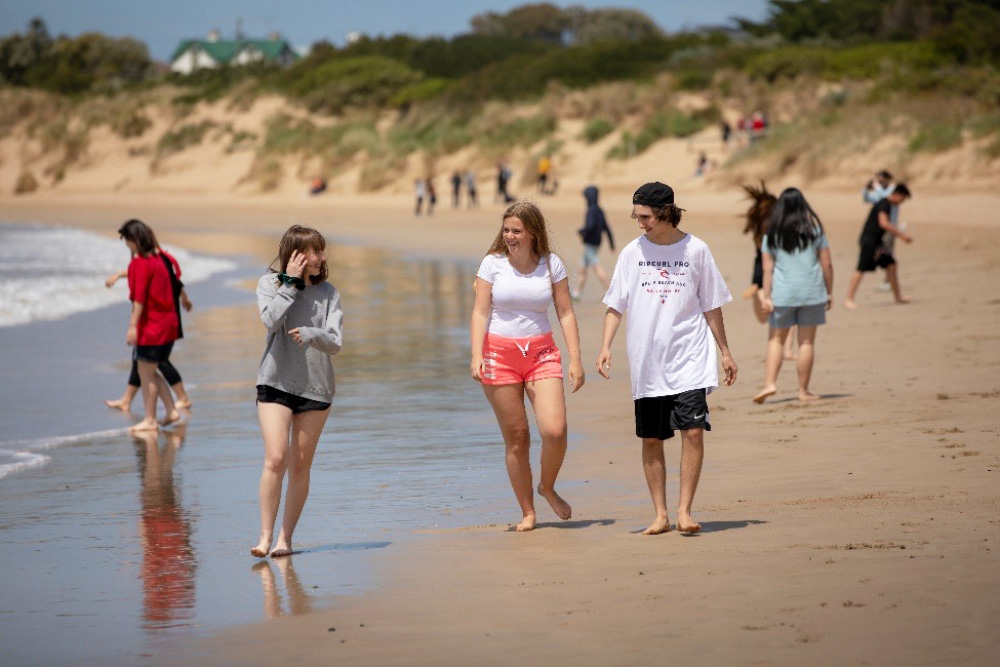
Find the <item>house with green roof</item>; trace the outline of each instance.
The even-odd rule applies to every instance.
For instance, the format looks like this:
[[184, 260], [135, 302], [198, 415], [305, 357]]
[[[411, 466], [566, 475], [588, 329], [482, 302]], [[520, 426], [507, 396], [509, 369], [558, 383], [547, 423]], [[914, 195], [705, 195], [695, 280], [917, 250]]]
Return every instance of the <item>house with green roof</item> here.
[[206, 39], [189, 39], [181, 41], [170, 59], [170, 70], [183, 74], [189, 74], [197, 69], [214, 68], [224, 65], [238, 66], [258, 62], [266, 62], [286, 66], [296, 61], [299, 57], [290, 44], [276, 33], [272, 33], [267, 39], [251, 39], [221, 40], [217, 31], [212, 31]]

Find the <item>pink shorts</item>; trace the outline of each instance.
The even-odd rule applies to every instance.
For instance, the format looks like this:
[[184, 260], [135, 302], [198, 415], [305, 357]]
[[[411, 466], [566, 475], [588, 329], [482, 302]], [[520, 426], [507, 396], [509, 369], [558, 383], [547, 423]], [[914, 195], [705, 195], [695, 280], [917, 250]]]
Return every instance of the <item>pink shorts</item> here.
[[524, 338], [510, 338], [488, 333], [484, 336], [483, 352], [484, 362], [483, 385], [497, 385], [520, 384], [531, 381], [552, 378], [563, 378], [560, 352], [554, 341], [553, 334], [550, 332], [542, 335]]

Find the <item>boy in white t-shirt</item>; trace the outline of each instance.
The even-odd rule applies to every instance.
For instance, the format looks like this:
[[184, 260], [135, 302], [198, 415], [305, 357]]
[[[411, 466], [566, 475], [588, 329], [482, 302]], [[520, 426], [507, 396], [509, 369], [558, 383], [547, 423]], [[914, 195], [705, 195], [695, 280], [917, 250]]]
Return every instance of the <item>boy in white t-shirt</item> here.
[[706, 395], [719, 385], [714, 341], [721, 351], [726, 387], [734, 384], [738, 369], [728, 349], [721, 307], [732, 298], [705, 242], [677, 229], [683, 211], [674, 204], [674, 191], [667, 185], [656, 182], [643, 185], [633, 195], [633, 216], [645, 234], [628, 244], [619, 256], [604, 302], [608, 307], [605, 318], [602, 348], [596, 364], [601, 376], [609, 378], [612, 343], [623, 314], [627, 312], [627, 344], [636, 421], [636, 433], [643, 443], [642, 459], [646, 478], [656, 512], [656, 519], [642, 534], [655, 535], [671, 530], [666, 506], [664, 440], [681, 430], [680, 497], [676, 527], [684, 533], [696, 533], [702, 527], [691, 518], [691, 506], [702, 468], [704, 430], [711, 430]]

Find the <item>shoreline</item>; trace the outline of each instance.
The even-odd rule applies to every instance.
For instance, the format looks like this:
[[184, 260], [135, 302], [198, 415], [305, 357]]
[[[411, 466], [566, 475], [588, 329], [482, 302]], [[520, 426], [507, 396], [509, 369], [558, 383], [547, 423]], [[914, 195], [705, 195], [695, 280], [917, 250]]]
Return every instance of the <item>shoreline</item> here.
[[[349, 662], [392, 664], [535, 661], [628, 664], [670, 657], [704, 663], [816, 664], [934, 662], [990, 663], [1000, 643], [1000, 584], [996, 580], [996, 476], [1000, 467], [1000, 430], [989, 421], [989, 406], [998, 394], [995, 365], [976, 350], [1000, 340], [1000, 306], [969, 286], [997, 284], [1000, 232], [991, 214], [1000, 198], [981, 196], [958, 233], [941, 211], [952, 211], [957, 197], [922, 196], [903, 208], [918, 241], [901, 253], [902, 280], [916, 303], [892, 308], [868, 276], [860, 292], [863, 309], [849, 314], [839, 306], [865, 210], [856, 195], [806, 192], [833, 242], [838, 303], [820, 337], [813, 386], [827, 398], [806, 406], [787, 401], [794, 371], [784, 367], [781, 393], [760, 407], [750, 403], [761, 377], [764, 333], [739, 297], [748, 279], [753, 252], [737, 215], [746, 207], [737, 194], [700, 193], [688, 199], [678, 198], [690, 210], [681, 226], [709, 241], [735, 300], [723, 310], [740, 374], [736, 387], [720, 389], [709, 398], [714, 420], [695, 509], [706, 530], [697, 537], [633, 535], [651, 515], [632, 428], [623, 334], [616, 343], [612, 381], [604, 382], [593, 369], [603, 309], [595, 280], [577, 306], [588, 386], [567, 400], [572, 447], [559, 481], [562, 494], [574, 505], [574, 520], [556, 523], [540, 498], [539, 530], [525, 536], [508, 533], [494, 525], [430, 531], [406, 539], [408, 549], [375, 557], [376, 589], [307, 615], [282, 618], [213, 633], [208, 638], [169, 640], [153, 660], [157, 664], [310, 661], [332, 654]], [[392, 251], [474, 259], [488, 244], [502, 209], [487, 205], [471, 214], [447, 210], [414, 223], [406, 201], [367, 199], [338, 207], [331, 207], [233, 203], [221, 212], [214, 201], [153, 202], [149, 222], [168, 241], [196, 250], [220, 241], [254, 246], [247, 233], [280, 232], [290, 212], [305, 224], [323, 220], [332, 240], [348, 236]], [[16, 204], [14, 214], [59, 218], [62, 224], [109, 228], [108, 219], [139, 203], [96, 196], [80, 200]], [[537, 200], [551, 218], [557, 249], [572, 272], [580, 251], [574, 234], [582, 217], [582, 196], [562, 195]], [[601, 196], [619, 248], [626, 244], [633, 223]], [[675, 509], [677, 442], [667, 443], [668, 499]], [[377, 223], [351, 224], [353, 217], [382, 216]], [[609, 271], [615, 260], [605, 247], [601, 261]]]

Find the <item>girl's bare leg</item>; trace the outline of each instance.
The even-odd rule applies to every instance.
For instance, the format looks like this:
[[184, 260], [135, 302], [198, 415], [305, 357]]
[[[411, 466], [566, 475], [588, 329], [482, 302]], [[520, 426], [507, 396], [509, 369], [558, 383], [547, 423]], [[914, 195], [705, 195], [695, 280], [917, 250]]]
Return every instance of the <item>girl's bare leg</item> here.
[[789, 334], [790, 329], [777, 329], [770, 326], [765, 363], [765, 380], [763, 388], [752, 400], [756, 403], [762, 403], [777, 392], [776, 382], [783, 360], [783, 349], [784, 343]]
[[535, 528], [536, 516], [533, 500], [532, 475], [529, 456], [530, 446], [530, 432], [524, 404], [524, 385], [515, 385], [483, 386], [484, 392], [495, 413], [505, 443], [507, 471], [514, 493], [523, 515], [522, 521], [514, 528], [519, 532], [529, 531]]
[[642, 461], [644, 473], [656, 513], [656, 517], [653, 523], [641, 533], [645, 535], [656, 535], [670, 531], [670, 526], [666, 501], [666, 476], [664, 450], [664, 441], [653, 438], [642, 438]]
[[155, 380], [157, 388], [157, 396], [163, 402], [165, 409], [165, 417], [159, 422], [161, 426], [166, 426], [180, 420], [180, 415], [176, 408], [170, 389], [165, 380], [158, 372], [155, 376]]
[[798, 332], [799, 354], [797, 364], [799, 383], [798, 401], [809, 401], [818, 399], [820, 397], [808, 391], [814, 360], [814, 344], [818, 326], [800, 327]]
[[798, 327], [794, 326], [789, 329], [789, 334], [785, 341], [783, 353], [784, 360], [792, 360], [796, 358], [795, 349], [795, 344], [796, 334]]
[[292, 418], [291, 409], [275, 403], [258, 403], [258, 416], [264, 444], [264, 462], [259, 487], [259, 495], [261, 528], [258, 544], [250, 550], [251, 554], [259, 558], [266, 557], [270, 551], [276, 517], [280, 501], [282, 480], [287, 466], [289, 443], [289, 435]]
[[140, 388], [130, 384], [127, 384], [123, 395], [118, 400], [104, 400], [107, 407], [120, 410], [124, 412], [130, 412], [132, 403]]
[[155, 418], [158, 393], [157, 377], [157, 362], [148, 362], [139, 360], [138, 365], [138, 371], [140, 377], [144, 408], [144, 418], [130, 428], [130, 432], [153, 431], [158, 430], [159, 425]]
[[176, 398], [175, 403], [176, 408], [180, 410], [189, 410], [191, 407], [191, 400], [185, 389], [183, 382], [178, 382], [170, 386]]
[[547, 500], [555, 513], [564, 521], [572, 517], [572, 507], [555, 492], [555, 482], [564, 460], [567, 449], [567, 428], [564, 392], [562, 378], [551, 378], [525, 383], [526, 393], [534, 408], [536, 420], [542, 441], [540, 484], [537, 489], [538, 493]]
[[308, 411], [293, 415], [291, 425], [291, 443], [288, 460], [288, 479], [282, 525], [275, 547], [270, 554], [271, 558], [292, 555], [292, 536], [308, 496], [312, 463], [320, 437], [330, 412], [328, 408], [322, 411]]

